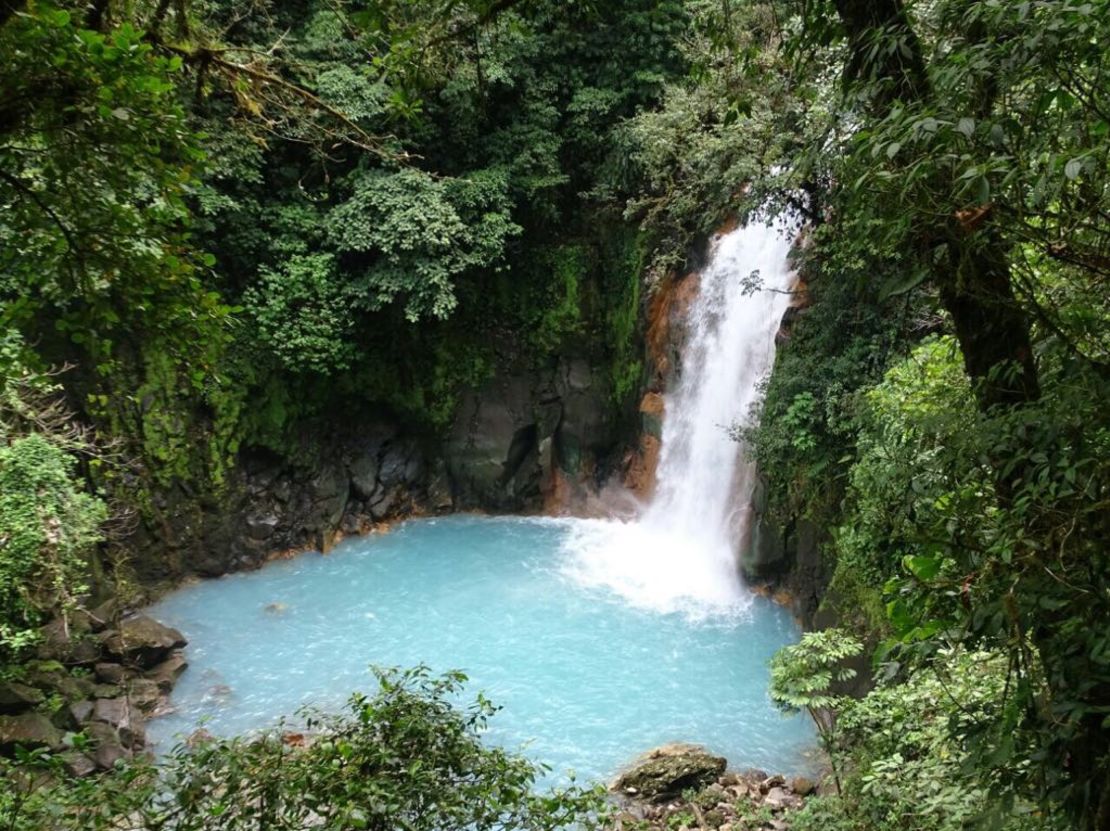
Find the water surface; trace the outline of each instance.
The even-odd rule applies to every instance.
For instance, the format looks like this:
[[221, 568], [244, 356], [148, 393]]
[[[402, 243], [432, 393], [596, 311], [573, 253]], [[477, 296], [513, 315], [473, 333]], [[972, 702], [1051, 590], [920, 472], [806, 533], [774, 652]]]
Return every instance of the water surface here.
[[462, 669], [470, 676], [470, 692], [483, 691], [504, 709], [493, 718], [488, 738], [582, 778], [606, 778], [632, 757], [662, 742], [691, 741], [707, 745], [736, 767], [753, 766], [784, 772], [807, 770], [813, 732], [804, 718], [784, 718], [767, 699], [768, 659], [778, 647], [796, 640], [799, 632], [786, 611], [761, 598], [748, 598], [725, 613], [700, 616], [630, 602], [610, 589], [579, 577], [581, 520], [457, 517], [408, 521], [389, 533], [344, 542], [327, 556], [308, 554], [254, 571], [195, 584], [165, 597], [149, 613], [186, 633], [190, 666], [173, 692], [174, 714], [152, 721], [147, 732], [163, 751], [202, 723], [210, 733], [228, 735], [268, 726], [306, 704], [337, 710], [353, 690], [371, 691], [374, 683], [368, 665], [407, 666], [424, 663], [436, 670]]

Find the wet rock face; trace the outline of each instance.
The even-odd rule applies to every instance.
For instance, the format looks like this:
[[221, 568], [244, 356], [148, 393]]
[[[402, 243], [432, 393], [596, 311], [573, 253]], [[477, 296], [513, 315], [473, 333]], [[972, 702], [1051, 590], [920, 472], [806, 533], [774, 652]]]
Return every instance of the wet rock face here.
[[725, 771], [726, 763], [724, 758], [710, 754], [703, 748], [694, 745], [676, 744], [654, 749], [639, 759], [612, 784], [611, 789], [627, 797], [653, 802], [663, 802], [681, 795], [683, 791], [702, 788], [712, 782]]
[[453, 424], [441, 434], [422, 433], [396, 416], [377, 411], [337, 418], [326, 433], [307, 433], [286, 458], [264, 448], [245, 448], [220, 494], [192, 492], [180, 484], [154, 495], [152, 509], [133, 536], [121, 543], [141, 584], [154, 586], [174, 583], [187, 576], [207, 577], [258, 567], [276, 554], [306, 550], [327, 551], [342, 535], [363, 533], [380, 524], [415, 514], [434, 514], [460, 510], [519, 511], [559, 510], [567, 504], [553, 505], [552, 494], [557, 491], [563, 504], [581, 498], [617, 464], [625, 435], [614, 410], [607, 371], [582, 358], [567, 358], [550, 367], [511, 370], [462, 395]]
[[423, 437], [406, 436], [396, 423], [370, 416], [365, 421], [310, 440], [293, 461], [256, 447], [244, 450], [224, 492], [218, 498], [173, 490], [159, 494], [155, 505], [156, 519], [144, 523], [124, 545], [140, 581], [148, 585], [173, 582], [190, 575], [209, 577], [260, 566], [276, 553], [304, 550], [328, 550], [340, 534], [366, 531], [374, 524], [423, 509], [431, 501], [442, 507], [442, 499], [430, 500], [427, 496], [435, 484], [429, 471], [434, 449]]
[[[465, 397], [442, 451], [455, 507], [511, 511], [540, 509], [558, 481], [565, 485], [561, 496], [569, 501], [584, 495], [598, 470], [604, 468], [620, 443], [604, 376], [583, 360], [567, 360], [546, 371], [530, 371], [495, 379]], [[568, 507], [545, 502], [550, 510]]]

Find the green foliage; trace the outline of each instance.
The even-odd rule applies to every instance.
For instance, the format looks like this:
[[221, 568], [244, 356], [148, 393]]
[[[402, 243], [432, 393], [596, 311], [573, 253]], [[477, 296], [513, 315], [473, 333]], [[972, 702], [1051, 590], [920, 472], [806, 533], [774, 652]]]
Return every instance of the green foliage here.
[[684, 266], [689, 248], [719, 228], [726, 221], [759, 205], [744, 194], [744, 187], [795, 145], [795, 137], [781, 127], [784, 121], [794, 124], [812, 104], [803, 98], [807, 91], [794, 84], [775, 49], [779, 14], [772, 2], [735, 3], [685, 2], [691, 21], [690, 32], [681, 44], [689, 72], [666, 85], [660, 106], [643, 110], [623, 124], [617, 138], [617, 148], [596, 190], [599, 195], [624, 200], [626, 215], [651, 231], [658, 242], [651, 263], [654, 278]]
[[335, 273], [334, 256], [330, 254], [294, 254], [279, 270], [262, 269], [258, 283], [245, 293], [244, 304], [256, 323], [258, 335], [265, 346], [277, 356], [285, 369], [291, 372], [312, 372], [326, 374], [348, 368], [355, 352], [351, 340], [350, 291], [339, 284]]
[[836, 685], [841, 685], [855, 677], [857, 671], [844, 665], [845, 661], [862, 653], [863, 645], [850, 634], [834, 629], [806, 632], [798, 643], [783, 648], [776, 653], [771, 662], [771, 675], [770, 694], [775, 704], [788, 711], [806, 710], [813, 713], [835, 707], [844, 699], [835, 690]]
[[910, 827], [924, 831], [951, 831], [982, 826], [1011, 830], [1064, 828], [1062, 820], [1017, 800], [1004, 814], [991, 813], [1000, 804], [992, 799], [992, 789], [997, 793], [1004, 775], [1000, 769], [984, 770], [976, 765], [969, 750], [982, 722], [994, 719], [1006, 705], [1006, 660], [998, 654], [946, 651], [938, 655], [934, 666], [903, 681], [886, 681], [861, 700], [843, 700], [838, 725], [841, 735], [838, 747], [841, 769], [847, 771], [841, 795], [811, 799], [793, 821], [800, 831], [836, 831], [863, 828], [885, 831]]
[[443, 320], [457, 305], [453, 281], [469, 269], [497, 267], [507, 240], [521, 230], [508, 216], [505, 173], [494, 170], [478, 171], [464, 178], [440, 181], [413, 169], [395, 173], [371, 172], [357, 177], [351, 197], [333, 210], [327, 218], [328, 234], [337, 251], [360, 263], [368, 263], [364, 270], [357, 267], [350, 289], [352, 300], [373, 311], [400, 297], [405, 298], [405, 315], [411, 322], [426, 314]]
[[218, 365], [227, 337], [228, 308], [206, 282], [212, 259], [197, 250], [188, 233], [189, 199], [203, 156], [178, 95], [184, 67], [179, 59], [156, 51], [140, 30], [125, 21], [102, 31], [86, 23], [85, 10], [32, 2], [0, 26], [0, 85], [6, 92], [0, 124], [0, 321], [21, 331], [47, 365], [75, 364], [77, 369], [62, 377], [73, 396], [107, 432], [122, 439], [155, 477], [163, 480], [205, 468], [192, 435], [202, 407], [220, 400], [197, 401], [218, 384]]
[[915, 309], [923, 300], [916, 297], [909, 303], [880, 305], [852, 264], [839, 260], [835, 244], [817, 232], [814, 247], [808, 249], [799, 265], [807, 281], [807, 303], [792, 326], [789, 340], [778, 350], [775, 370], [768, 381], [757, 425], [746, 434], [761, 470], [776, 471], [769, 483], [769, 513], [785, 528], [793, 517], [806, 517], [822, 528], [836, 524], [850, 464], [854, 457], [862, 389], [880, 379], [889, 361], [906, 348]]
[[544, 287], [548, 296], [545, 300], [528, 304], [537, 318], [527, 335], [531, 345], [538, 355], [545, 356], [555, 354], [571, 338], [582, 333], [583, 327], [581, 290], [589, 275], [589, 251], [581, 245], [571, 244], [550, 250], [541, 261], [541, 268], [550, 268], [551, 272], [548, 282]]
[[773, 703], [786, 712], [806, 711], [812, 718], [830, 762], [838, 792], [841, 788], [840, 764], [837, 757], [838, 729], [837, 711], [845, 702], [843, 686], [857, 675], [856, 670], [846, 663], [863, 653], [863, 644], [850, 634], [837, 629], [806, 632], [798, 643], [782, 648], [772, 657], [769, 693]]
[[109, 372], [123, 342], [139, 331], [148, 339], [162, 339], [178, 360], [205, 360], [208, 338], [217, 343], [226, 308], [202, 284], [204, 260], [191, 246], [183, 225], [188, 213], [184, 202], [202, 156], [176, 96], [180, 61], [156, 54], [138, 30], [124, 24], [107, 34], [81, 27], [79, 16], [47, 4], [34, 3], [0, 28], [0, 52], [5, 55], [0, 81], [7, 94], [0, 131], [0, 203], [4, 208], [0, 225], [0, 290], [4, 299], [3, 320], [48, 343], [65, 340], [55, 348], [65, 356], [74, 344], [103, 372]]
[[626, 405], [631, 397], [640, 393], [643, 371], [638, 335], [640, 329], [642, 310], [641, 303], [650, 247], [648, 234], [642, 231], [637, 232], [627, 229], [609, 231], [605, 255], [604, 314], [606, 330], [605, 343], [610, 356], [611, 399], [617, 408]]
[[177, 748], [159, 770], [138, 759], [97, 780], [69, 780], [55, 763], [56, 785], [19, 776], [54, 761], [44, 757], [21, 759], [22, 769], [0, 759], [0, 773], [15, 786], [0, 795], [0, 821], [15, 831], [104, 828], [125, 821], [168, 831], [199, 829], [238, 831], [259, 828], [296, 829], [307, 828], [439, 831], [450, 829], [553, 831], [568, 827], [598, 829], [607, 813], [601, 789], [564, 788], [537, 793], [535, 781], [544, 768], [504, 750], [483, 744], [479, 738], [495, 708], [481, 695], [464, 710], [454, 706], [466, 678], [457, 672], [438, 677], [421, 668], [379, 674], [380, 689], [374, 696], [352, 696], [345, 712], [338, 715], [306, 714], [311, 735], [303, 748], [283, 741], [280, 731], [246, 739], [208, 740]]
[[79, 453], [96, 465], [102, 463], [62, 402], [55, 380], [26, 366], [27, 352], [20, 338], [9, 331], [0, 341], [0, 375], [3, 385], [0, 395], [0, 660], [11, 658], [35, 639], [36, 629], [47, 616], [72, 610], [88, 573], [86, 558], [101, 537], [101, 527], [108, 515], [103, 501], [86, 491], [77, 470]]
[[0, 447], [0, 654], [16, 652], [34, 638], [34, 629], [47, 614], [74, 606], [86, 571], [85, 557], [100, 538], [100, 526], [107, 514], [103, 502], [83, 491], [75, 473], [76, 460], [42, 436], [33, 433]]

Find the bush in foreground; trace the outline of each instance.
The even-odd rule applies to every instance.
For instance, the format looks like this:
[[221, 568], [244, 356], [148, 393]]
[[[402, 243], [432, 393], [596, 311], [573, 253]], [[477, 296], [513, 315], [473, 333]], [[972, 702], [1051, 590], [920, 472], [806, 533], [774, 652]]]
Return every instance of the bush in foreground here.
[[248, 738], [206, 739], [180, 746], [161, 767], [135, 760], [98, 779], [73, 779], [65, 773], [64, 760], [41, 752], [21, 754], [15, 761], [0, 761], [0, 778], [8, 784], [0, 793], [0, 827], [12, 831], [135, 829], [185, 831], [292, 831], [306, 828], [426, 831], [523, 829], [544, 831], [571, 826], [591, 831], [603, 823], [605, 807], [602, 789], [565, 788], [538, 793], [535, 781], [547, 768], [481, 741], [481, 734], [496, 708], [481, 695], [465, 709], [453, 705], [466, 679], [460, 672], [434, 677], [425, 667], [410, 670], [378, 672], [380, 687], [374, 696], [354, 695], [341, 715], [306, 712], [310, 739], [292, 741], [279, 730]]

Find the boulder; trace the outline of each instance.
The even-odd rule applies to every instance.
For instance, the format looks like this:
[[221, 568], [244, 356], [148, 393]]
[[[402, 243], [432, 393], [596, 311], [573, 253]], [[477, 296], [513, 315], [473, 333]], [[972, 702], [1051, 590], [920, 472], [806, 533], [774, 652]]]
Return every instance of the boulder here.
[[88, 725], [84, 732], [91, 741], [93, 746], [92, 758], [98, 768], [105, 770], [111, 769], [119, 759], [127, 758], [130, 754], [124, 748], [118, 732], [110, 725], [100, 722], [95, 722]]
[[164, 660], [172, 650], [185, 646], [187, 642], [183, 635], [177, 630], [166, 626], [145, 615], [137, 615], [123, 621], [118, 632], [108, 632], [104, 637], [104, 647], [115, 657], [126, 663], [136, 665], [143, 669], [150, 669]]
[[78, 730], [80, 725], [74, 716], [71, 707], [67, 705], [59, 707], [50, 711], [49, 716], [51, 723], [56, 727], [64, 732], [72, 732]]
[[87, 700], [79, 700], [68, 705], [67, 708], [73, 721], [79, 725], [83, 725], [92, 719], [94, 708], [94, 702]]
[[0, 680], [0, 714], [11, 715], [31, 709], [44, 700], [44, 695], [40, 690], [17, 682]]
[[808, 796], [816, 790], [816, 783], [812, 780], [804, 776], [794, 776], [789, 782], [790, 789], [799, 796], [803, 797]]
[[92, 609], [79, 608], [73, 613], [72, 618], [74, 625], [80, 627], [81, 631], [87, 632], [98, 633], [108, 628], [118, 615], [120, 610], [119, 601], [115, 598], [111, 598]]
[[701, 747], [685, 744], [671, 744], [652, 750], [639, 759], [612, 784], [611, 789], [624, 795], [654, 802], [662, 802], [677, 796], [687, 789], [698, 789], [707, 785], [723, 773], [726, 766], [726, 759], [711, 754]]
[[137, 706], [124, 697], [110, 699], [100, 699], [96, 701], [93, 713], [93, 721], [107, 724], [116, 730], [125, 745], [135, 749], [142, 746], [145, 742], [145, 733], [143, 727], [143, 717]]
[[166, 659], [145, 673], [144, 677], [154, 681], [162, 693], [169, 693], [182, 673], [184, 672], [188, 665], [181, 651], [175, 650], [170, 652]]
[[155, 680], [147, 678], [137, 678], [127, 684], [127, 697], [131, 704], [144, 713], [148, 714], [156, 710], [161, 702], [163, 697], [161, 689]]
[[247, 530], [250, 538], [256, 541], [263, 541], [272, 537], [279, 526], [281, 521], [279, 517], [273, 514], [267, 514], [259, 516], [251, 516], [246, 519]]
[[122, 665], [116, 663], [102, 662], [95, 665], [94, 670], [97, 680], [106, 684], [120, 684], [124, 679], [124, 669]]
[[390, 517], [400, 499], [400, 487], [395, 487], [387, 490], [384, 486], [379, 486], [370, 502], [370, 512], [373, 519], [379, 521]]
[[87, 626], [81, 625], [77, 620], [67, 623], [59, 619], [55, 620], [40, 628], [37, 652], [39, 658], [45, 660], [56, 660], [73, 665], [89, 665], [100, 659], [101, 651]]
[[768, 776], [763, 779], [759, 786], [762, 793], [766, 794], [773, 788], [785, 785], [785, 778], [780, 774], [774, 774]]
[[348, 472], [352, 491], [359, 500], [368, 501], [374, 493], [378, 481], [379, 463], [378, 456], [379, 446], [375, 444], [367, 448], [348, 463]]
[[44, 714], [36, 712], [28, 712], [11, 716], [0, 716], [0, 752], [10, 753], [18, 745], [29, 749], [42, 747], [57, 748], [62, 745], [63, 735]]
[[96, 762], [88, 755], [76, 752], [69, 752], [62, 755], [62, 759], [65, 770], [71, 776], [78, 778], [88, 776], [95, 772], [97, 768]]
[[776, 786], [769, 789], [763, 800], [763, 805], [771, 809], [772, 811], [779, 812], [785, 809], [796, 809], [802, 806], [804, 800], [782, 787]]
[[413, 441], [394, 441], [387, 444], [382, 454], [378, 478], [384, 487], [389, 488], [401, 485], [411, 487], [417, 485], [424, 473], [424, 463], [418, 447]]
[[91, 678], [85, 677], [76, 677], [67, 672], [65, 668], [55, 662], [41, 662], [27, 666], [24, 674], [25, 680], [30, 684], [49, 694], [58, 693], [69, 701], [75, 701], [90, 697], [93, 693], [95, 685]]

